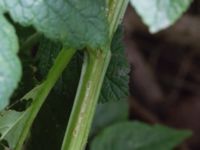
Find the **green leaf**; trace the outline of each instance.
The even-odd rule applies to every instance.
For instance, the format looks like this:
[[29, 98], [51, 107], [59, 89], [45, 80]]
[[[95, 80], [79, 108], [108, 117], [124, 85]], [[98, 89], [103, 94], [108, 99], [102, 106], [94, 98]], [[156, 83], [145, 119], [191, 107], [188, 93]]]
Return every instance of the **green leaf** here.
[[181, 143], [184, 139], [188, 138], [191, 134], [189, 131], [180, 131], [163, 126], [159, 125], [156, 125], [152, 126], [139, 122], [122, 122], [124, 123], [119, 123], [111, 126], [107, 128], [102, 132], [92, 141], [90, 150], [171, 150]]
[[124, 100], [128, 97], [129, 89], [128, 85], [129, 81], [129, 77], [128, 74], [130, 70], [129, 66], [124, 53], [124, 48], [122, 42], [122, 31], [120, 27], [116, 32], [113, 39], [111, 47], [112, 55], [110, 63], [107, 71], [104, 80], [101, 92], [99, 101], [101, 102], [114, 101]]
[[24, 25], [32, 25], [39, 31], [43, 33], [47, 36], [53, 39], [57, 39], [67, 45], [74, 48], [92, 47], [93, 48], [101, 48], [107, 44], [108, 38], [108, 25], [106, 15], [106, 5], [105, 0], [56, 0], [58, 1], [50, 0], [0, 0], [0, 7], [6, 8], [6, 9], [11, 15], [14, 20]]
[[106, 127], [115, 123], [123, 121], [128, 120], [128, 111], [129, 113], [128, 106], [128, 102], [125, 100], [121, 100], [119, 101], [109, 101], [105, 103], [98, 103], [95, 114], [92, 125], [90, 133], [90, 136], [92, 136], [96, 134]]
[[[26, 121], [28, 118], [30, 114], [31, 107], [30, 107], [25, 111], [21, 112], [13, 111], [15, 110], [10, 110], [1, 112], [0, 119], [0, 134], [1, 134], [0, 138], [1, 142], [2, 140], [6, 140], [8, 143], [10, 149], [14, 149], [17, 143], [22, 131], [23, 131]], [[23, 100], [34, 100], [37, 94], [42, 86], [42, 85], [36, 87], [28, 93], [21, 99]], [[6, 148], [6, 145], [5, 146]]]
[[17, 39], [14, 28], [10, 25], [4, 17], [0, 14], [0, 46], [1, 44], [0, 53], [0, 110], [4, 109], [7, 105], [9, 103], [9, 99], [11, 95], [17, 86], [19, 79], [20, 81], [21, 73], [21, 66], [18, 57], [17, 58], [18, 44]]
[[135, 9], [136, 11], [141, 17], [143, 21], [146, 25], [148, 25], [150, 32], [154, 33], [166, 28], [173, 24], [173, 23], [178, 20], [181, 16], [188, 8], [189, 7], [192, 0], [150, 0], [152, 1], [146, 0], [139, 0], [141, 1], [135, 0], [131, 0], [130, 2]]
[[[1, 136], [1, 140], [7, 140], [10, 148], [14, 148], [14, 147], [17, 142], [18, 137], [19, 139], [20, 134], [23, 129], [25, 121], [26, 121], [27, 115], [26, 115], [27, 113], [18, 112], [16, 111], [10, 111], [3, 112], [3, 116], [0, 117], [0, 133], [2, 134]], [[5, 146], [6, 148], [6, 145]]]

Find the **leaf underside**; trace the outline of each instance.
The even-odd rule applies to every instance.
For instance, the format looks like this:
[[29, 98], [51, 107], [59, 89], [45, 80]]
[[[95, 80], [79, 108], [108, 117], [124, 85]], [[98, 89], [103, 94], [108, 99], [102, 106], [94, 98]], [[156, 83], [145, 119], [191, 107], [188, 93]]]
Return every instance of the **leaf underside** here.
[[106, 16], [106, 5], [105, 0], [59, 0], [53, 1], [55, 0], [0, 0], [0, 8], [2, 7], [4, 11], [8, 11], [13, 19], [17, 22], [26, 26], [32, 25], [40, 32], [44, 33], [48, 37], [53, 39], [57, 39], [67, 45], [74, 48], [81, 48], [85, 47], [96, 48], [101, 48], [105, 46], [108, 40], [108, 28]]
[[152, 1], [146, 0], [139, 0], [141, 1], [135, 0], [131, 0], [130, 2], [135, 9], [136, 11], [141, 17], [143, 21], [149, 28], [150, 32], [154, 33], [166, 28], [173, 24], [178, 19], [180, 18], [183, 13], [187, 10], [190, 5], [192, 1], [193, 0], [150, 0]]
[[21, 73], [21, 67], [20, 62], [17, 56], [17, 52], [18, 48], [17, 38], [15, 34], [15, 30], [14, 29], [4, 17], [0, 12], [0, 14], [0, 60], [0, 111], [6, 107], [9, 102], [9, 99], [11, 95], [17, 86], [19, 79], [20, 81]]

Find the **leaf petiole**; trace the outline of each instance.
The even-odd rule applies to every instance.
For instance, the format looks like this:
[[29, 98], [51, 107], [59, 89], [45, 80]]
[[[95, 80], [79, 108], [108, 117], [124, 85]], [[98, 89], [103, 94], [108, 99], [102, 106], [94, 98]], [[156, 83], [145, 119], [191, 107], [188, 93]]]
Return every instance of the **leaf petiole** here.
[[20, 136], [18, 144], [16, 146], [15, 150], [22, 150], [23, 144], [30, 130], [32, 124], [39, 111], [41, 107], [48, 95], [51, 90], [60, 76], [63, 71], [74, 55], [76, 51], [76, 49], [64, 47], [58, 55], [53, 66], [50, 70], [46, 79], [42, 84], [42, 86], [31, 106], [29, 116], [25, 124], [24, 130], [23, 131]]

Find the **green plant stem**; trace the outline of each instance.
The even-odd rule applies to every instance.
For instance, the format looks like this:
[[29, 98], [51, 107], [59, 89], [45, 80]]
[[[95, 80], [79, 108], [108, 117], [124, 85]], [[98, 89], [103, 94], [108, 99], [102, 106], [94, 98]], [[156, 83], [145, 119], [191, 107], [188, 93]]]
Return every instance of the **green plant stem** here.
[[89, 53], [85, 52], [85, 54], [81, 77], [79, 84], [78, 90], [76, 96], [75, 101], [70, 118], [67, 130], [63, 141], [62, 150], [80, 150], [84, 149], [86, 143], [92, 120], [95, 110], [103, 80], [110, 60], [110, 56], [111, 56], [109, 49], [108, 51], [100, 53], [96, 53], [96, 55], [93, 54], [95, 53]]
[[[62, 146], [62, 150], [83, 150], [87, 141], [88, 136], [90, 128], [95, 111], [100, 92], [103, 81], [111, 56], [111, 52], [109, 48], [104, 50], [90, 50], [86, 52], [80, 81], [73, 108], [70, 117], [66, 133], [65, 134]], [[120, 23], [127, 7], [129, 0], [110, 0], [108, 2], [109, 14], [108, 12], [109, 30], [109, 37], [111, 41], [115, 31]]]
[[15, 149], [16, 150], [22, 150], [23, 144], [30, 130], [32, 124], [40, 109], [46, 98], [53, 87], [63, 71], [67, 65], [70, 61], [74, 54], [75, 54], [76, 50], [72, 48], [63, 48], [57, 57], [54, 64], [50, 70], [45, 81], [42, 84], [41, 90], [39, 92], [32, 104], [30, 110], [31, 108], [29, 116], [25, 124], [25, 127], [22, 133], [21, 134], [19, 141]]
[[109, 33], [109, 38], [110, 36], [111, 40], [118, 26], [122, 21], [125, 11], [128, 5], [129, 0], [109, 0], [109, 6], [108, 6], [109, 8], [108, 19], [110, 27], [108, 28], [110, 28]]

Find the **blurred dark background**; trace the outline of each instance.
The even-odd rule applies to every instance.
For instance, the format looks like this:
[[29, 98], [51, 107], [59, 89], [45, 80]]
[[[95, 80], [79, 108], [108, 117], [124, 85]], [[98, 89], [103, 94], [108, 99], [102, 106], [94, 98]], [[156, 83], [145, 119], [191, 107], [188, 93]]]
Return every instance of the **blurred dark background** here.
[[193, 136], [180, 147], [177, 149], [184, 150], [200, 150], [200, 73], [200, 0], [195, 0], [189, 10], [172, 26], [165, 30], [153, 35], [149, 33], [147, 27], [142, 22], [139, 16], [135, 12], [132, 7], [129, 6], [124, 19], [125, 34], [124, 41], [126, 48], [126, 55], [131, 66], [130, 81], [130, 90], [131, 94], [130, 99], [130, 119], [138, 119], [152, 124], [157, 123], [161, 123], [173, 127], [182, 129], [183, 128], [192, 130]]

